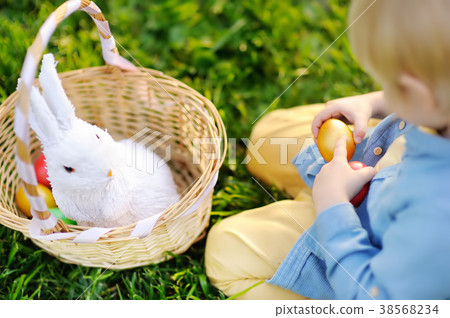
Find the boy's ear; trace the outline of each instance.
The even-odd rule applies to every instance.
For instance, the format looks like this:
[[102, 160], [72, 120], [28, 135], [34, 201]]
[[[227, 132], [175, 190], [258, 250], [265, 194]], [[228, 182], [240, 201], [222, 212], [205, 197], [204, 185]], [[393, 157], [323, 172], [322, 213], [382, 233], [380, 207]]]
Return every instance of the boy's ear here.
[[402, 74], [399, 81], [400, 89], [402, 97], [408, 104], [413, 105], [418, 105], [423, 108], [424, 111], [429, 112], [437, 110], [438, 106], [433, 92], [426, 83], [412, 75], [408, 74]]

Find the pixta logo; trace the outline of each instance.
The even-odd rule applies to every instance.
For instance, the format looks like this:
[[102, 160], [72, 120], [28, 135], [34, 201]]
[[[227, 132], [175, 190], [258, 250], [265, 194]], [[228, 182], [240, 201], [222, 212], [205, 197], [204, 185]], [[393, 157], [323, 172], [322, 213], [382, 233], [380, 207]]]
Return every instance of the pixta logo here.
[[[223, 139], [216, 137], [200, 137], [193, 138], [188, 148], [191, 155], [192, 164], [197, 165], [216, 160], [220, 160], [226, 154], [229, 165], [248, 164], [254, 159], [259, 165], [266, 165], [270, 159], [273, 164], [275, 160], [280, 165], [292, 164], [293, 156], [304, 150], [306, 155], [295, 158], [295, 165], [302, 164], [306, 160], [310, 161], [315, 159], [315, 154], [309, 146], [314, 143], [313, 138], [283, 137], [261, 138], [253, 140], [246, 138], [227, 138], [228, 152], [224, 154], [223, 149]], [[174, 143], [173, 136], [167, 135], [149, 128], [144, 128], [130, 138], [125, 142], [127, 147], [126, 158], [128, 165], [151, 174], [157, 169], [166, 164], [172, 159], [172, 148]], [[237, 156], [237, 150], [238, 144], [245, 147], [246, 153], [244, 159], [238, 161]]]

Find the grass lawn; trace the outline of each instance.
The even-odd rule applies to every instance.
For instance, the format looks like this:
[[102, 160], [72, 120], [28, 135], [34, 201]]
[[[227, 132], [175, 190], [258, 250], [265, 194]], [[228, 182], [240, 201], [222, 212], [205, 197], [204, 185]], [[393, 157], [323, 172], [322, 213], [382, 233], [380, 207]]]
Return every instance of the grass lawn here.
[[[149, 1], [127, 0], [95, 1], [108, 19], [122, 55], [131, 61], [136, 59], [142, 66], [159, 70], [184, 82], [207, 97], [217, 106], [227, 128], [228, 136], [232, 138], [248, 138], [254, 120], [271, 104], [270, 110], [326, 101], [335, 98], [367, 92], [376, 89], [375, 85], [354, 61], [345, 34], [328, 47], [346, 29], [347, 0], [259, 0], [239, 1], [217, 0], [157, 0]], [[225, 299], [224, 295], [209, 284], [203, 266], [204, 239], [193, 246], [185, 253], [169, 261], [132, 270], [114, 271], [65, 264], [46, 254], [20, 233], [0, 225], [0, 299]], [[0, 0], [0, 103], [14, 91], [26, 51], [44, 20], [63, 1], [23, 0]], [[77, 12], [61, 24], [52, 37], [48, 51], [55, 54], [59, 72], [104, 64], [97, 32], [93, 22], [85, 13]], [[243, 164], [229, 164], [227, 159], [222, 167], [218, 184], [215, 189], [211, 225], [223, 218], [247, 209], [258, 207], [273, 202], [252, 179]], [[237, 142], [237, 162], [241, 162], [245, 155], [243, 142]], [[281, 199], [286, 196], [276, 189], [269, 187], [275, 198]], [[315, 61], [313, 65], [279, 98], [277, 97]]]

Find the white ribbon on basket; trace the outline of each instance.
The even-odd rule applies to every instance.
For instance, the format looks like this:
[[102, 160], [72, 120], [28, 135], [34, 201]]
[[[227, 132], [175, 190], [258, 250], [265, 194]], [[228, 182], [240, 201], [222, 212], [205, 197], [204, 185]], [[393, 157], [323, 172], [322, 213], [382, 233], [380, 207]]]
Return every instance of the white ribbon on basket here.
[[205, 189], [205, 190], [198, 200], [186, 211], [180, 216], [185, 216], [190, 214], [195, 211], [199, 208], [201, 204], [206, 198], [213, 190], [217, 182], [218, 178], [218, 171], [213, 177], [210, 183]]
[[[45, 221], [40, 220], [37, 218], [33, 218], [30, 223], [29, 230], [30, 236], [34, 239], [49, 241], [65, 239], [76, 237], [71, 241], [74, 243], [94, 243], [100, 239], [100, 237], [112, 230], [114, 228], [109, 228], [93, 227], [81, 232], [57, 233], [45, 235], [41, 235], [41, 228], [52, 228], [55, 224], [44, 224]], [[148, 218], [138, 221], [135, 226], [130, 236], [131, 237], [143, 238], [151, 234], [154, 228], [156, 223], [165, 212], [161, 212]], [[211, 181], [201, 196], [197, 198], [193, 205], [181, 215], [181, 217], [186, 216], [196, 211], [207, 197], [213, 190], [218, 180], [218, 171], [213, 177]]]
[[35, 217], [33, 217], [30, 222], [29, 227], [29, 233], [31, 238], [36, 239], [48, 241], [58, 240], [63, 239], [67, 239], [77, 235], [77, 234], [73, 232], [71, 233], [55, 233], [47, 235], [41, 235], [41, 229], [43, 228], [42, 223], [42, 221]]
[[[103, 21], [95, 19], [92, 15], [95, 15], [102, 12], [95, 3], [91, 2], [87, 7], [80, 9], [86, 12], [92, 16], [92, 19], [96, 25], [99, 32], [99, 36], [101, 41], [102, 51], [103, 57], [106, 63], [117, 66], [124, 70], [133, 71], [138, 71], [137, 67], [127, 60], [120, 55], [115, 53], [114, 51], [116, 47], [114, 38], [111, 33], [108, 21]], [[106, 40], [101, 33], [102, 33], [109, 37]]]

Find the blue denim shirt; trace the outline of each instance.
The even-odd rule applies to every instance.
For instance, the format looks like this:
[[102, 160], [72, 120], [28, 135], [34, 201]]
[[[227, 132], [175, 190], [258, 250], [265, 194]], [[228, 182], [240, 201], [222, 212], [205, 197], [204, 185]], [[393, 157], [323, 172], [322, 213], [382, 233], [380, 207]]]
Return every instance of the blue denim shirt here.
[[[377, 146], [385, 151], [395, 138], [405, 133], [406, 147], [401, 163], [380, 170], [371, 182], [369, 193], [363, 203], [356, 209], [349, 203], [336, 205], [320, 213], [312, 226], [301, 235], [273, 277], [268, 282], [315, 299], [446, 299], [450, 297], [450, 140], [423, 132], [417, 128], [408, 124], [402, 129], [399, 119], [392, 115], [381, 122], [357, 148], [353, 158], [373, 167], [383, 154], [376, 156], [373, 151]], [[300, 175], [311, 188], [316, 175], [325, 163], [316, 146], [312, 145], [294, 159]]]

